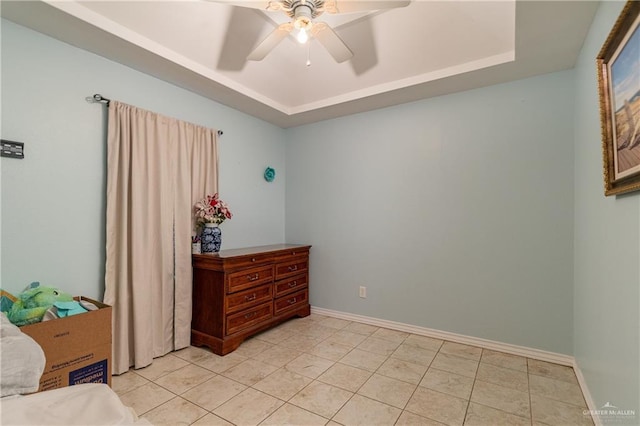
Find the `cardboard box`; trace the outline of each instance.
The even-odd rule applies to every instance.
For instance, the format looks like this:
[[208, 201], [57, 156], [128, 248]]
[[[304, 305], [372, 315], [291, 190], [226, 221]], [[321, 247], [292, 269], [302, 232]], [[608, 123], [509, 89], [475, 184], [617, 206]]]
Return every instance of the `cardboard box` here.
[[75, 300], [85, 300], [96, 305], [100, 309], [68, 317], [51, 320], [20, 327], [21, 331], [34, 339], [43, 349], [46, 359], [45, 369], [40, 380], [39, 392], [84, 383], [106, 383], [111, 387], [111, 370], [112, 340], [111, 325], [112, 307], [85, 297], [76, 297]]

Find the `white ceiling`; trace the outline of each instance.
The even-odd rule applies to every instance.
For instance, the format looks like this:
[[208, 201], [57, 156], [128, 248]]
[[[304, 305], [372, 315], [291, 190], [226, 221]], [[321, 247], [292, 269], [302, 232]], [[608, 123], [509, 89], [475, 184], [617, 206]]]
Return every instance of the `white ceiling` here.
[[[382, 107], [570, 68], [574, 65], [598, 4], [592, 1], [435, 1], [415, 0], [407, 7], [374, 12], [335, 15], [325, 14], [317, 18], [330, 24], [355, 54], [351, 60], [337, 64], [318, 42], [312, 39], [307, 47], [288, 37], [261, 62], [245, 61], [250, 51], [280, 23], [289, 21], [283, 12], [269, 12], [201, 0], [145, 1], [2, 1], [2, 17], [147, 73], [283, 127], [289, 127]], [[308, 54], [312, 65], [305, 66]]]

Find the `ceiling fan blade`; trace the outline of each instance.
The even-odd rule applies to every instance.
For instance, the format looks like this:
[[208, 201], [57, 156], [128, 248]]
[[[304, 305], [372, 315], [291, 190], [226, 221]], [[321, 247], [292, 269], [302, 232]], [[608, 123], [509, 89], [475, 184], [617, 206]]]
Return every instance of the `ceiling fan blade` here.
[[248, 60], [256, 61], [260, 61], [284, 39], [293, 29], [293, 25], [291, 22], [282, 24], [267, 36], [247, 57]]
[[409, 0], [356, 0], [358, 1], [350, 0], [327, 0], [324, 4], [324, 10], [328, 13], [332, 14], [357, 12], [375, 10], [379, 10], [406, 7], [412, 2]]
[[282, 3], [277, 0], [268, 1], [270, 0], [264, 0], [260, 1], [250, 0], [209, 0], [207, 1], [235, 6], [249, 8], [264, 10], [269, 10], [269, 11], [282, 9]]
[[312, 35], [323, 45], [335, 60], [336, 62], [341, 63], [353, 57], [353, 53], [329, 25], [323, 22], [316, 22], [313, 26], [311, 30]]

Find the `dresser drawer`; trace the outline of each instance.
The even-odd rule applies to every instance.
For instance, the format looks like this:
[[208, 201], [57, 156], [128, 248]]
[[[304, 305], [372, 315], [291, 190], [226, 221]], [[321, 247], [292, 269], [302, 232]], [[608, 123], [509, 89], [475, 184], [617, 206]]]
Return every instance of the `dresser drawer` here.
[[273, 265], [258, 267], [244, 270], [239, 272], [232, 273], [228, 275], [228, 283], [227, 292], [231, 293], [250, 288], [263, 284], [272, 282], [274, 274]]
[[285, 294], [301, 290], [307, 288], [307, 275], [300, 275], [275, 282], [275, 297], [279, 297]]
[[289, 250], [279, 253], [275, 258], [276, 262], [286, 262], [296, 257], [308, 258], [309, 254], [309, 247], [299, 247], [297, 248], [293, 248]]
[[236, 312], [261, 303], [272, 301], [272, 285], [268, 284], [264, 285], [230, 295], [225, 298], [226, 310], [227, 313]]
[[285, 311], [303, 306], [308, 304], [308, 290], [305, 290], [285, 296], [281, 298], [275, 300], [274, 305], [274, 315], [278, 315]]
[[275, 261], [273, 255], [267, 254], [252, 254], [254, 255], [242, 256], [237, 258], [229, 259], [225, 260], [225, 268], [230, 271], [236, 270], [242, 268], [248, 268], [260, 266], [267, 264], [271, 264]]
[[229, 335], [241, 330], [252, 326], [266, 320], [270, 319], [272, 316], [272, 303], [269, 302], [240, 312], [235, 314], [229, 315], [226, 318], [226, 334]]
[[279, 263], [275, 265], [276, 271], [276, 280], [278, 280], [295, 275], [307, 272], [308, 268], [308, 257], [303, 257], [299, 258], [293, 259], [291, 261]]

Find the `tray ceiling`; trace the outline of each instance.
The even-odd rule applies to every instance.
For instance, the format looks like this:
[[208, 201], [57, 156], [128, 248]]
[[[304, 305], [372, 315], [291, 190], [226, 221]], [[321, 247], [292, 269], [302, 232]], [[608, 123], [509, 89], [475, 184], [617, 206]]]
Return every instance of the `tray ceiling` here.
[[435, 1], [413, 0], [408, 7], [388, 10], [335, 15], [324, 14], [319, 19], [330, 24], [355, 54], [351, 60], [338, 64], [315, 39], [302, 46], [290, 35], [262, 61], [246, 61], [246, 57], [259, 42], [288, 17], [281, 12], [268, 12], [202, 0], [175, 1], [3, 1], [1, 12], [5, 18], [180, 86], [283, 127], [289, 127], [321, 120], [573, 67], [598, 4], [590, 1]]

